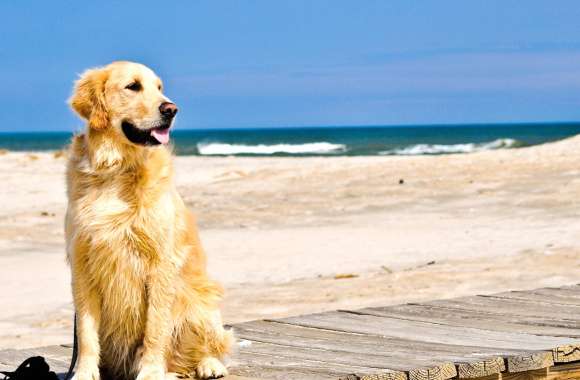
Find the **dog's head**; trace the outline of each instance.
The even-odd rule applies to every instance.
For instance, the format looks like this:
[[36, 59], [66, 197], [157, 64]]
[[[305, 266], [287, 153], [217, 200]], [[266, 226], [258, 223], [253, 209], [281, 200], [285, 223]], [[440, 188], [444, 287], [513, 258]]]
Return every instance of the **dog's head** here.
[[103, 131], [109, 129], [111, 133], [119, 135], [130, 143], [143, 146], [149, 146], [165, 144], [169, 141], [169, 131], [178, 109], [162, 92], [162, 82], [152, 70], [141, 64], [130, 62], [115, 62], [105, 67], [88, 70], [82, 74], [75, 87], [74, 92], [70, 100], [71, 107], [82, 117], [87, 120], [90, 128]]

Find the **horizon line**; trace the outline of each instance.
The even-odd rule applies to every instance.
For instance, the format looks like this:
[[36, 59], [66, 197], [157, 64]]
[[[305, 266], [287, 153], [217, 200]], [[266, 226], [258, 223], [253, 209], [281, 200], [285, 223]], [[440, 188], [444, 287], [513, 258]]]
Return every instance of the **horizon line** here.
[[[459, 123], [435, 123], [413, 124], [409, 123], [397, 124], [364, 124], [360, 125], [352, 124], [333, 125], [329, 124], [319, 125], [292, 125], [270, 126], [260, 126], [208, 127], [180, 128], [175, 128], [172, 132], [187, 131], [204, 131], [227, 130], [261, 130], [292, 129], [327, 129], [334, 128], [338, 129], [343, 128], [399, 128], [416, 127], [420, 128], [439, 127], [467, 127], [490, 126], [513, 126], [554, 124], [557, 125], [569, 125], [580, 124], [580, 120], [569, 120], [567, 121], [528, 121], [506, 122], [481, 122]], [[22, 131], [0, 131], [0, 134], [16, 134], [39, 133], [75, 133], [75, 130], [38, 130], [33, 129]]]

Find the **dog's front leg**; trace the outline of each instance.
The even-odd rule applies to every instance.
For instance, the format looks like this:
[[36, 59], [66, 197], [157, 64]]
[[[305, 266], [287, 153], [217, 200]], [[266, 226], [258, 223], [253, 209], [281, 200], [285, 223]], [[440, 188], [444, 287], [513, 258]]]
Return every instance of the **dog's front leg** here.
[[176, 268], [161, 264], [151, 275], [147, 283], [148, 296], [147, 305], [147, 318], [142, 350], [142, 354], [139, 365], [139, 372], [137, 380], [161, 380], [165, 379], [167, 368], [165, 354], [171, 340], [173, 325], [171, 315], [175, 294], [173, 278], [175, 278]]
[[74, 302], [76, 313], [76, 318], [79, 356], [77, 369], [72, 380], [100, 380], [99, 366], [100, 346], [98, 333], [101, 314], [100, 309], [100, 302], [96, 293], [91, 291], [82, 275], [78, 273], [78, 266], [72, 263], [73, 279], [72, 285]]

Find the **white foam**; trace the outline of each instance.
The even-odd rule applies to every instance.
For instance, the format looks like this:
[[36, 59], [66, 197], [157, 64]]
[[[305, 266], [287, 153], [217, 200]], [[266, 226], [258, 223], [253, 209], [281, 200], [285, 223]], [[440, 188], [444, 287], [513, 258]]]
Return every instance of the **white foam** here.
[[346, 151], [346, 146], [342, 144], [334, 144], [326, 142], [315, 142], [313, 143], [297, 144], [251, 145], [216, 143], [198, 143], [197, 148], [201, 155], [226, 155], [245, 154], [268, 155], [280, 153], [293, 154], [328, 154]]
[[468, 153], [488, 150], [501, 149], [505, 149], [514, 147], [518, 144], [517, 140], [506, 138], [502, 138], [490, 142], [480, 143], [470, 143], [445, 145], [441, 144], [420, 144], [414, 145], [400, 149], [396, 149], [380, 152], [381, 155], [419, 155], [459, 153]]

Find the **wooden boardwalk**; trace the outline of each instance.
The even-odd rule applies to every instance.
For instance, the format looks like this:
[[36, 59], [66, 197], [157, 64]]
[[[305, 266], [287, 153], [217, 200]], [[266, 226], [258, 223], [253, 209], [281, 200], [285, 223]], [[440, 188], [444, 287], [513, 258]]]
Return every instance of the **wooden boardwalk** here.
[[[367, 308], [354, 311], [344, 310], [280, 319], [248, 322], [233, 326], [240, 341], [238, 351], [230, 360], [231, 379], [307, 379], [430, 380], [463, 379], [497, 380], [580, 379], [580, 284], [558, 288], [546, 288], [529, 291], [520, 291], [386, 307]], [[34, 355], [45, 355], [53, 369], [64, 373], [71, 354], [70, 346], [64, 345], [25, 350], [0, 350], [0, 370], [11, 369], [27, 357]]]

